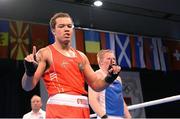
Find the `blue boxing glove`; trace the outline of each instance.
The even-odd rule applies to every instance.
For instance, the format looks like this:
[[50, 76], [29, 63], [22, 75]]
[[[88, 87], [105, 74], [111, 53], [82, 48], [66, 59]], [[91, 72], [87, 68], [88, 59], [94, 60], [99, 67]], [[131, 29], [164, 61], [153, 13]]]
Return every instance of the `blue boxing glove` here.
[[[119, 72], [115, 74], [113, 72], [112, 70], [112, 72], [108, 72], [107, 76], [105, 77], [105, 81], [110, 84], [117, 78], [120, 72]], [[108, 71], [109, 70], [111, 69], [113, 65], [118, 66], [116, 64], [113, 64], [109, 65]]]

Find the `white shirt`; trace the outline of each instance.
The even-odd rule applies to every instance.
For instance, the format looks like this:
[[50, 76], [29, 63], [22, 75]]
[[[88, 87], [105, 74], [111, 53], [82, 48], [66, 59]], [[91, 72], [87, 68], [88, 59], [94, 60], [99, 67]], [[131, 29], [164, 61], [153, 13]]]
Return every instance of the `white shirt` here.
[[45, 119], [45, 110], [44, 112], [41, 108], [39, 111], [40, 112], [34, 113], [33, 111], [26, 113], [23, 117], [23, 119]]

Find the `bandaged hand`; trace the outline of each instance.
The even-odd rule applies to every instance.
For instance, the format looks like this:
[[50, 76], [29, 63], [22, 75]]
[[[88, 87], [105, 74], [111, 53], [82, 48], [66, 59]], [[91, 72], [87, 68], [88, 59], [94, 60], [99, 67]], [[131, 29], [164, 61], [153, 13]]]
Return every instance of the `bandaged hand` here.
[[111, 64], [110, 66], [109, 64], [108, 73], [106, 77], [105, 76], [105, 81], [110, 84], [119, 76], [120, 70], [121, 69], [120, 66], [119, 66], [115, 64]]
[[29, 55], [25, 57], [24, 62], [25, 71], [28, 77], [29, 76], [33, 76], [36, 71], [38, 64], [37, 66], [36, 57], [36, 48], [34, 45], [33, 48], [32, 54]]

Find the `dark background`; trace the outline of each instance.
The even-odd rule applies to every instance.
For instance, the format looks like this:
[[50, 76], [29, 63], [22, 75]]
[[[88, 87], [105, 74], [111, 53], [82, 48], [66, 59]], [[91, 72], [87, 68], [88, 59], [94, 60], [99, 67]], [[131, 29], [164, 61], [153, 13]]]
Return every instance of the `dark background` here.
[[[84, 27], [103, 30], [127, 33], [138, 34], [150, 36], [154, 36], [170, 38], [177, 40], [180, 40], [180, 0], [151, 0], [147, 1], [141, 0], [105, 0], [105, 6], [101, 8], [96, 8], [91, 6], [89, 0], [0, 0], [0, 19], [20, 20], [37, 23], [41, 23], [48, 24], [51, 16], [55, 13], [61, 11], [68, 12], [73, 17], [76, 27]], [[0, 59], [0, 96], [1, 94], [0, 103], [0, 117], [16, 117], [20, 118], [26, 113], [31, 110], [30, 107], [30, 99], [33, 94], [40, 94], [39, 89], [39, 83], [34, 90], [28, 92], [24, 91], [21, 86], [21, 79], [24, 72], [23, 61], [6, 60]], [[169, 72], [155, 71], [143, 69], [130, 69], [132, 70], [122, 69], [125, 71], [136, 71], [140, 72], [141, 81], [141, 85], [143, 93], [144, 102], [158, 99], [180, 94], [180, 71]], [[180, 101], [172, 102], [145, 108], [146, 117], [151, 118], [167, 118], [180, 117]]]
[[[29, 92], [24, 91], [21, 86], [21, 79], [24, 72], [23, 62], [21, 61], [4, 60], [0, 60], [0, 81], [1, 79], [0, 88], [0, 96], [1, 94], [0, 103], [0, 117], [3, 118], [7, 117], [10, 118], [16, 117], [20, 118], [26, 113], [31, 110], [30, 105], [30, 100], [33, 94], [37, 94], [40, 95], [39, 87], [39, 83], [35, 89]], [[133, 71], [139, 71], [140, 73], [141, 80], [141, 84], [143, 95], [144, 102], [155, 100], [162, 98], [163, 98], [180, 94], [180, 88], [179, 71], [175, 72], [164, 72], [158, 71], [140, 70], [137, 69]], [[176, 102], [171, 102], [163, 104], [147, 107], [145, 109], [147, 119], [148, 118], [175, 118], [180, 117], [180, 112], [179, 108], [180, 104], [180, 101], [174, 101]], [[93, 65], [94, 69], [98, 67]], [[123, 71], [127, 71], [129, 70], [123, 69]]]

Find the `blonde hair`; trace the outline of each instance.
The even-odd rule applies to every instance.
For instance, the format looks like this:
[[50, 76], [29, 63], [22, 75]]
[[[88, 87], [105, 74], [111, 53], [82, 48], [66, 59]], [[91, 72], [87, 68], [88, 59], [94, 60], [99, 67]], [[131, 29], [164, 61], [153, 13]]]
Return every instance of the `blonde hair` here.
[[70, 18], [72, 21], [73, 22], [72, 18], [71, 17], [68, 13], [61, 12], [54, 14], [54, 16], [50, 19], [50, 23], [49, 23], [51, 30], [55, 28], [56, 23], [56, 19], [59, 18]]
[[113, 51], [109, 49], [104, 49], [106, 50], [103, 49], [101, 50], [97, 53], [97, 60], [99, 65], [100, 63], [103, 59], [105, 54], [108, 53], [113, 53], [114, 55], [114, 52]]

